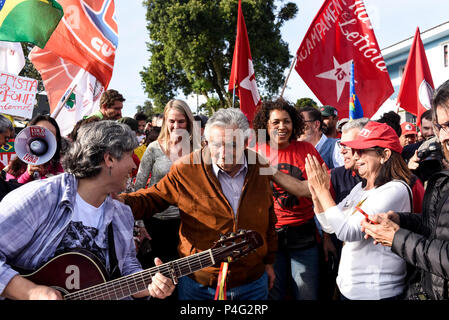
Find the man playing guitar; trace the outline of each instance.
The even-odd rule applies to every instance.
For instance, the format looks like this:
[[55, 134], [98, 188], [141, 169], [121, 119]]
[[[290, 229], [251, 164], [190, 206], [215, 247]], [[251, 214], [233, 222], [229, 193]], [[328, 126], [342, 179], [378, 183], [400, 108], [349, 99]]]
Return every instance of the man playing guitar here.
[[[101, 263], [110, 274], [131, 275], [142, 270], [141, 266], [137, 259], [133, 238], [134, 219], [129, 207], [111, 198], [110, 193], [119, 193], [125, 188], [128, 175], [135, 167], [132, 157], [133, 150], [138, 144], [135, 135], [126, 125], [107, 120], [82, 125], [77, 138], [64, 158], [65, 173], [50, 178], [29, 183], [9, 193], [0, 204], [0, 296], [9, 299], [63, 299], [63, 293], [82, 286], [82, 282], [89, 281], [89, 274], [83, 273], [81, 266], [74, 263], [67, 266], [61, 274], [50, 275], [50, 278], [62, 277], [63, 290], [57, 290], [49, 285], [39, 284], [21, 275], [13, 267], [24, 270], [35, 270], [43, 266], [56, 255], [78, 248], [94, 253]], [[150, 295], [159, 298], [165, 298], [173, 292], [174, 284], [171, 278], [156, 272], [150, 279], [151, 283], [136, 290], [132, 297], [138, 298]], [[156, 265], [163, 263], [157, 258]], [[103, 298], [112, 298], [103, 294]]]

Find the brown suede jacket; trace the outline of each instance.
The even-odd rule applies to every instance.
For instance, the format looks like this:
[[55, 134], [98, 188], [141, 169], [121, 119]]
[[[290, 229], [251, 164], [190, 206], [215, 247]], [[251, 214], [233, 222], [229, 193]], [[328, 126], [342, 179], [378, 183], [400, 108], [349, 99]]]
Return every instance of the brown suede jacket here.
[[[146, 218], [165, 209], [170, 205], [174, 205], [179, 208], [181, 217], [179, 253], [182, 258], [211, 248], [221, 235], [241, 229], [257, 231], [264, 240], [263, 245], [255, 251], [244, 257], [230, 263], [226, 287], [230, 288], [246, 284], [259, 278], [265, 272], [265, 265], [274, 263], [277, 246], [277, 236], [275, 230], [276, 216], [274, 212], [272, 192], [268, 176], [258, 174], [262, 165], [258, 161], [254, 165], [255, 153], [249, 149], [244, 151], [248, 161], [248, 168], [236, 216], [221, 189], [220, 183], [214, 173], [211, 163], [211, 156], [208, 148], [204, 147], [179, 160], [173, 164], [168, 174], [156, 184], [147, 189], [141, 189], [135, 192], [121, 195], [126, 204], [130, 206], [136, 219]], [[190, 275], [193, 279], [204, 285], [216, 287], [220, 264], [205, 268]]]

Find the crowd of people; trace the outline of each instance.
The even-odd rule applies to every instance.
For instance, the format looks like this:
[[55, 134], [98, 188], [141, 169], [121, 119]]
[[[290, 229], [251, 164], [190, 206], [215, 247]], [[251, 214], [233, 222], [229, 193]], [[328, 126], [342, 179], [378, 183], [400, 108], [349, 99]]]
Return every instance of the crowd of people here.
[[[17, 157], [3, 168], [0, 183], [0, 297], [11, 299], [64, 299], [64, 293], [47, 284], [30, 280], [21, 270], [37, 270], [65, 252], [82, 249], [94, 254], [112, 279], [131, 275], [144, 269], [207, 251], [225, 234], [238, 234], [241, 229], [257, 231], [262, 240], [256, 251], [229, 263], [225, 272], [221, 263], [204, 266], [186, 276], [177, 278], [175, 269], [158, 270], [144, 286], [131, 295], [135, 300], [149, 297], [185, 300], [213, 300], [223, 288], [221, 279], [225, 278], [225, 295], [230, 300], [355, 300], [449, 299], [449, 231], [448, 227], [449, 167], [449, 80], [436, 89], [431, 109], [421, 115], [419, 129], [412, 122], [403, 122], [396, 112], [388, 112], [378, 119], [339, 119], [337, 110], [331, 106], [297, 108], [284, 99], [263, 102], [251, 125], [239, 108], [220, 109], [210, 116], [194, 115], [186, 102], [178, 99], [168, 101], [162, 114], [156, 114], [150, 119], [140, 111], [132, 117], [122, 117], [124, 98], [117, 90], [107, 90], [101, 98], [99, 111], [79, 121], [68, 136], [62, 137], [56, 120], [47, 115], [39, 115], [29, 121], [29, 126], [41, 126], [52, 132], [57, 142], [56, 152], [46, 164], [32, 165]], [[15, 136], [13, 124], [0, 114], [0, 145], [4, 145]]]

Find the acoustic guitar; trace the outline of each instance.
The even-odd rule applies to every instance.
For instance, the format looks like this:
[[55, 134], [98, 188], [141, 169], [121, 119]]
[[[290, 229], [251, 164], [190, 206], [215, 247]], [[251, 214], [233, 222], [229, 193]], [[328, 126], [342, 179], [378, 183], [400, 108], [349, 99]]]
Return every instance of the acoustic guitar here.
[[175, 284], [178, 278], [185, 276], [204, 268], [215, 265], [223, 261], [233, 261], [255, 250], [263, 244], [263, 239], [257, 232], [241, 230], [239, 232], [221, 236], [211, 249], [196, 254], [159, 265], [139, 272], [109, 281], [109, 275], [104, 266], [96, 256], [87, 250], [79, 249], [61, 254], [55, 257], [34, 272], [22, 274], [22, 276], [37, 284], [53, 287], [61, 292], [65, 300], [118, 300], [128, 297], [146, 289], [151, 282], [152, 277], [158, 272], [172, 279]]

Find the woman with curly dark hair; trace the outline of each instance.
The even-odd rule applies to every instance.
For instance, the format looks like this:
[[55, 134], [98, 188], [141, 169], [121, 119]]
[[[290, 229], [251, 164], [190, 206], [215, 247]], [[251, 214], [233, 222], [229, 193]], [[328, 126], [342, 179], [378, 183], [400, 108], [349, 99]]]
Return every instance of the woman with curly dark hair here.
[[[314, 300], [318, 298], [319, 275], [319, 251], [316, 239], [317, 231], [314, 219], [314, 213], [311, 199], [303, 197], [299, 198], [289, 193], [274, 183], [272, 184], [275, 212], [278, 220], [276, 226], [278, 237], [278, 250], [274, 267], [276, 276], [275, 283], [270, 292], [270, 299], [281, 300], [285, 298], [289, 285], [293, 280], [293, 298], [300, 300]], [[282, 99], [274, 101], [264, 102], [253, 122], [253, 127], [256, 131], [257, 139], [256, 150], [267, 157], [272, 166], [276, 166], [278, 170], [288, 174], [301, 180], [306, 180], [305, 167], [305, 160], [308, 154], [314, 155], [322, 164], [323, 161], [314, 147], [308, 142], [297, 141], [297, 137], [304, 131], [304, 121], [293, 105]]]

